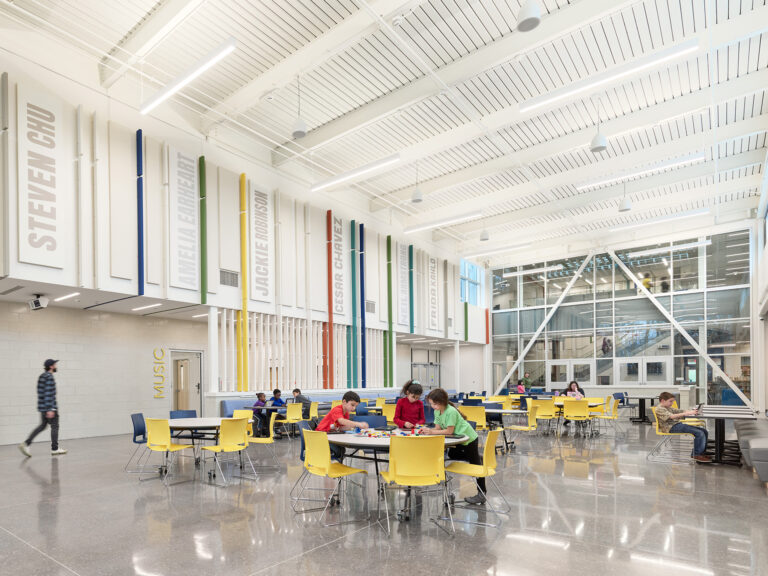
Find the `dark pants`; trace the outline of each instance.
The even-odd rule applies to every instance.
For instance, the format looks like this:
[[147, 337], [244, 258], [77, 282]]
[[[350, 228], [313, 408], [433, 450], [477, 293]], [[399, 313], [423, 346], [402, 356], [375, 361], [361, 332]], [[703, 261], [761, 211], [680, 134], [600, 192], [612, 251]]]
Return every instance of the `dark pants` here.
[[330, 444], [331, 457], [335, 459], [341, 463], [344, 457], [345, 453], [345, 447], [334, 444]]
[[41, 412], [41, 424], [31, 432], [25, 443], [29, 446], [33, 441], [36, 436], [45, 430], [46, 426], [50, 425], [51, 429], [51, 448], [53, 451], [58, 450], [59, 413], [55, 410], [53, 418], [46, 418], [46, 412]]
[[694, 446], [692, 456], [702, 455], [706, 450], [708, 434], [707, 430], [701, 427], [693, 426], [680, 422], [679, 422], [670, 427], [670, 432], [679, 433], [689, 433], [694, 435]]
[[[466, 445], [459, 445], [448, 449], [448, 457], [452, 460], [457, 460], [469, 462], [471, 464], [482, 466], [482, 461], [478, 451], [479, 441], [477, 437], [475, 440]], [[476, 480], [477, 484], [482, 492], [486, 493], [486, 483], [485, 478], [477, 478]]]

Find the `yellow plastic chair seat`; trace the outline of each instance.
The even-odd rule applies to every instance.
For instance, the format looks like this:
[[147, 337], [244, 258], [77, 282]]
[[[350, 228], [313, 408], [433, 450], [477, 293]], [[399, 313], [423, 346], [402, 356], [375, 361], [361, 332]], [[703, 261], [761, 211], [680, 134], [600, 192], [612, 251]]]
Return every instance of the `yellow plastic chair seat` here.
[[147, 443], [147, 448], [153, 451], [164, 452], [174, 452], [194, 447], [190, 444], [151, 444]]
[[330, 465], [327, 469], [314, 470], [312, 465], [306, 467], [307, 471], [312, 474], [325, 477], [326, 476], [330, 478], [339, 478], [361, 473], [367, 474], [366, 470], [350, 467], [337, 462], [332, 461]]
[[444, 480], [435, 474], [413, 476], [397, 475], [389, 470], [379, 472], [386, 483], [394, 483], [406, 486], [433, 486]]
[[242, 450], [246, 447], [245, 444], [228, 444], [226, 445], [204, 446], [201, 449], [219, 453], [237, 452]]
[[270, 444], [274, 443], [274, 439], [271, 437], [263, 438], [265, 437], [250, 437], [249, 439], [249, 443], [254, 444]]
[[465, 462], [453, 462], [446, 467], [446, 471], [451, 473], [474, 477], [485, 477], [495, 475], [495, 468], [486, 468], [482, 465], [472, 464]]

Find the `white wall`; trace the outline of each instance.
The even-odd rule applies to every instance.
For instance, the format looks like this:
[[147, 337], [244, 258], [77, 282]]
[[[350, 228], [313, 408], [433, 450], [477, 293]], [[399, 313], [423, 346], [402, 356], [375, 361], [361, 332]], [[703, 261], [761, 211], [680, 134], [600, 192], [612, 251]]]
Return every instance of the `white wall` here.
[[457, 391], [464, 392], [474, 391], [480, 392], [484, 389], [489, 393], [491, 393], [489, 386], [484, 384], [484, 346], [470, 345], [468, 346], [460, 346], [459, 351], [460, 356], [459, 361], [459, 380], [456, 387]]
[[[207, 328], [205, 324], [158, 318], [151, 318], [49, 307], [32, 313], [25, 303], [0, 303], [0, 426], [0, 444], [20, 443], [38, 423], [36, 384], [46, 358], [60, 359], [56, 376], [58, 405], [61, 415], [60, 435], [63, 439], [127, 433], [132, 430], [130, 413], [141, 412], [147, 417], [167, 417], [171, 406], [170, 349], [206, 350]], [[155, 350], [164, 350], [166, 384], [164, 398], [155, 398], [154, 380]], [[39, 439], [50, 438], [46, 431]]]

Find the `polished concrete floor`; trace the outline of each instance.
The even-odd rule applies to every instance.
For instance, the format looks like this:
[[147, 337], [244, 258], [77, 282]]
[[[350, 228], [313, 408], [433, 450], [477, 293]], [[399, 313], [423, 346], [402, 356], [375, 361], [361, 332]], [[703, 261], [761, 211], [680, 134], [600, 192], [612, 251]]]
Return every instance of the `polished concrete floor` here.
[[[440, 510], [432, 495], [425, 495], [409, 523], [394, 520], [390, 537], [376, 523], [324, 528], [317, 524], [317, 514], [294, 515], [287, 494], [301, 471], [296, 441], [278, 441], [280, 472], [260, 474], [257, 480], [236, 480], [226, 489], [195, 481], [165, 488], [159, 480], [142, 481], [121, 471], [132, 449], [128, 436], [97, 438], [63, 442], [70, 454], [51, 458], [47, 444], [34, 443], [32, 459], [24, 459], [15, 446], [0, 446], [0, 575], [134, 575], [141, 576], [223, 574], [235, 576], [256, 574], [347, 575], [409, 574], [436, 575], [620, 574], [624, 576], [667, 573], [679, 575], [768, 574], [768, 494], [747, 469], [701, 465], [648, 464], [644, 457], [655, 440], [650, 426], [625, 424], [626, 437], [605, 436], [589, 441], [579, 438], [520, 438], [516, 452], [500, 458], [501, 473], [496, 477], [513, 509], [499, 530], [458, 524], [456, 537], [449, 537], [427, 519]], [[457, 510], [457, 518], [486, 519], [486, 512]], [[356, 508], [361, 498], [353, 490], [343, 504]], [[185, 460], [180, 475], [194, 475], [192, 460]], [[475, 492], [467, 482], [460, 484], [461, 496]], [[370, 481], [369, 501], [375, 503], [375, 489]], [[253, 447], [254, 458], [266, 462]]]

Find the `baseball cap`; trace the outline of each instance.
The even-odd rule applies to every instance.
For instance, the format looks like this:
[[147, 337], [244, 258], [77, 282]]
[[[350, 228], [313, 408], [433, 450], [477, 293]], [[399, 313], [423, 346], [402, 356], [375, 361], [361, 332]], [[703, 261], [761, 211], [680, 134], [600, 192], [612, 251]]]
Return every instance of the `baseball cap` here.
[[49, 369], [52, 366], [58, 362], [58, 360], [51, 359], [47, 359], [46, 361], [45, 359], [44, 365], [45, 369]]

